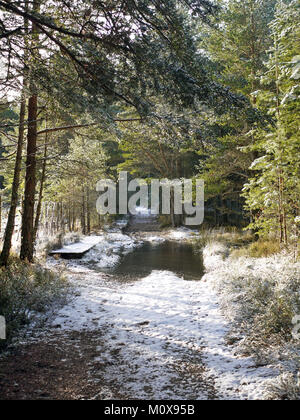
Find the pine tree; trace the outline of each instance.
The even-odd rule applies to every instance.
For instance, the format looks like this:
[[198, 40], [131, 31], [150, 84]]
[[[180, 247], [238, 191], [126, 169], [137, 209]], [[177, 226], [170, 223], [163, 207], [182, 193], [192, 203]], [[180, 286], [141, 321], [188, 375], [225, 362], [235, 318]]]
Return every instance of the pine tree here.
[[300, 109], [300, 90], [298, 81], [300, 77], [300, 60], [298, 48], [300, 35], [299, 21], [300, 17], [300, 8], [298, 2], [288, 2], [278, 1], [275, 19], [270, 25], [274, 42], [267, 64], [267, 70], [262, 79], [265, 89], [259, 92], [257, 96], [260, 106], [266, 108], [274, 120], [274, 124], [268, 127], [268, 133], [259, 130], [255, 133], [256, 139], [255, 149], [263, 155], [254, 161], [251, 168], [257, 172], [245, 189], [248, 209], [256, 212], [257, 216], [251, 227], [257, 229], [262, 234], [276, 233], [281, 243], [287, 244], [291, 233], [296, 232], [299, 213], [300, 189], [299, 181], [300, 169], [299, 139], [300, 121], [299, 113]]
[[250, 149], [247, 153], [241, 149], [255, 142], [251, 129], [260, 123], [260, 116], [254, 114], [257, 107], [257, 91], [262, 88], [260, 78], [265, 69], [265, 62], [267, 58], [267, 51], [272, 43], [271, 31], [268, 25], [274, 17], [275, 1], [265, 0], [247, 0], [242, 2], [237, 0], [230, 0], [225, 2], [219, 2], [223, 7], [215, 28], [211, 29], [203, 38], [202, 47], [207, 49], [220, 72], [219, 80], [228, 86], [235, 92], [245, 95], [254, 108], [242, 113], [237, 112], [225, 114], [221, 119], [218, 115], [215, 121], [217, 127], [215, 144], [203, 151], [203, 161], [200, 166], [201, 174], [206, 182], [206, 196], [209, 200], [209, 206], [215, 209], [214, 223], [220, 222], [229, 223], [244, 223], [243, 218], [247, 217], [243, 209], [243, 200], [240, 196], [244, 185], [251, 175], [249, 168], [253, 159], [258, 156], [256, 151]]

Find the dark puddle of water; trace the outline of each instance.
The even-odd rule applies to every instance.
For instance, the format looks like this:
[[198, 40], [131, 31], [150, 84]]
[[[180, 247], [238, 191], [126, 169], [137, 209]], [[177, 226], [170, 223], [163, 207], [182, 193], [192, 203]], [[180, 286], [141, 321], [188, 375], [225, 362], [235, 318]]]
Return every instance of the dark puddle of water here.
[[202, 254], [196, 252], [191, 244], [167, 241], [166, 242], [155, 244], [147, 242], [142, 246], [123, 257], [120, 263], [113, 269], [109, 271], [113, 274], [132, 280], [145, 277], [155, 270], [164, 271], [170, 271], [187, 280], [200, 280], [204, 274], [204, 270]]

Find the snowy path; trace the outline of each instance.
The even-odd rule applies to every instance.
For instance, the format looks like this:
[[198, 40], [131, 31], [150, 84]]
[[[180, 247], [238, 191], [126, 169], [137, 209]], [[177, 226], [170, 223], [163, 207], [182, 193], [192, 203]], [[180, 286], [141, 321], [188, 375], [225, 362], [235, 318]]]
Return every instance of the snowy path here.
[[[255, 366], [252, 359], [236, 355], [234, 347], [226, 345], [226, 338], [230, 325], [222, 315], [213, 286], [214, 279], [223, 263], [219, 253], [207, 253], [204, 257], [208, 272], [201, 280], [187, 281], [170, 271], [160, 271], [154, 270], [143, 278], [122, 278], [114, 274], [98, 271], [119, 264], [121, 254], [132, 253], [141, 243], [133, 237], [115, 232], [100, 236], [99, 243], [81, 260], [68, 261], [67, 274], [76, 291], [73, 299], [56, 314], [42, 330], [32, 331], [19, 358], [6, 361], [16, 368], [8, 394], [15, 396], [15, 375], [18, 379], [20, 396], [26, 399], [40, 395], [51, 395], [55, 399], [65, 398], [78, 399], [155, 399], [159, 400], [258, 399], [262, 396], [263, 382], [275, 373], [269, 368]], [[29, 375], [38, 366], [38, 374], [32, 376], [32, 386], [19, 373], [19, 363], [23, 372], [25, 357]], [[183, 229], [167, 235], [180, 241], [189, 233]], [[158, 244], [166, 239], [158, 234], [147, 238]], [[53, 386], [49, 394], [48, 376], [52, 376]], [[59, 263], [54, 259], [49, 261], [50, 266]], [[41, 365], [45, 371], [41, 374]]]
[[204, 345], [201, 335], [201, 321], [205, 316], [199, 307], [198, 292], [203, 293], [205, 289], [200, 282], [186, 282], [169, 272], [155, 272], [134, 284], [128, 284], [114, 288], [106, 281], [99, 280], [99, 275], [81, 272], [76, 276], [84, 288], [71, 306], [66, 306], [52, 324], [59, 325], [65, 331], [76, 330], [107, 331], [98, 348], [99, 353], [94, 362], [100, 362], [106, 367], [105, 374], [106, 383], [116, 386], [127, 398], [148, 399], [206, 399], [214, 397], [212, 383], [203, 377], [202, 346]]
[[[105, 332], [97, 348], [97, 354], [91, 364], [99, 362], [103, 369], [103, 378], [109, 389], [116, 387], [126, 399], [256, 399], [262, 396], [262, 383], [274, 374], [272, 369], [255, 366], [251, 358], [236, 356], [233, 347], [226, 345], [225, 341], [229, 328], [229, 324], [222, 315], [218, 303], [218, 298], [213, 288], [213, 280], [214, 272], [211, 268], [201, 281], [186, 281], [170, 271], [154, 271], [144, 278], [130, 283], [123, 283], [111, 276], [107, 276], [76, 263], [70, 266], [70, 277], [80, 292], [72, 304], [63, 308], [52, 324], [60, 327], [63, 332], [79, 331]], [[219, 267], [222, 263], [219, 255], [207, 257], [207, 265]], [[125, 234], [123, 238], [130, 250], [134, 248]], [[115, 236], [120, 241], [123, 237]]]

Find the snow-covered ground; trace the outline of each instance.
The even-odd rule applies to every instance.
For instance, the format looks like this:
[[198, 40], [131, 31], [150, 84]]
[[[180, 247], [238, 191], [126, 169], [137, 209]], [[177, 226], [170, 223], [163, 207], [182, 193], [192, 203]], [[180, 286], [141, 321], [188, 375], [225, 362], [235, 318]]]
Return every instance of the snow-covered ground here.
[[[207, 271], [202, 281], [185, 281], [172, 272], [164, 271], [154, 271], [148, 276], [133, 283], [118, 283], [111, 277], [106, 277], [92, 269], [95, 265], [99, 268], [111, 267], [117, 264], [121, 254], [132, 251], [141, 243], [129, 236], [115, 232], [102, 235], [98, 244], [80, 261], [72, 261], [68, 263], [69, 277], [79, 292], [72, 302], [59, 311], [52, 325], [60, 327], [64, 331], [106, 331], [93, 362], [101, 362], [106, 366], [105, 373], [106, 380], [119, 389], [129, 398], [144, 399], [262, 399], [267, 379], [275, 376], [279, 373], [270, 367], [257, 367], [252, 358], [238, 355], [234, 347], [226, 345], [226, 335], [230, 329], [229, 321], [225, 320], [219, 305], [219, 298], [214, 289], [215, 277], [224, 263], [224, 249], [222, 245], [205, 248], [204, 261]], [[173, 231], [172, 236], [177, 239], [190, 237], [191, 232], [181, 228], [177, 233]], [[155, 242], [166, 239], [157, 235], [150, 238]]]
[[182, 227], [178, 228], [175, 228], [168, 231], [167, 232], [165, 236], [167, 239], [174, 240], [187, 240], [196, 235], [199, 233], [197, 230], [193, 230], [188, 228]]
[[[201, 386], [202, 376], [201, 348], [203, 344], [199, 322], [203, 314], [196, 310], [196, 296], [193, 282], [185, 282], [170, 272], [155, 272], [135, 284], [113, 287], [107, 282], [99, 280], [99, 276], [91, 273], [80, 274], [80, 281], [84, 281], [85, 287], [70, 307], [66, 306], [53, 321], [53, 325], [61, 325], [64, 330], [106, 330], [107, 332], [99, 348], [99, 355], [95, 358], [95, 362], [100, 361], [107, 366], [105, 374], [106, 380], [121, 390], [128, 398], [147, 399], [208, 399], [208, 392], [205, 387]], [[189, 363], [194, 367], [194, 373], [188, 376], [185, 371]]]
[[280, 373], [270, 365], [265, 367], [258, 367], [252, 357], [243, 357], [239, 355], [234, 346], [229, 346], [226, 342], [226, 336], [230, 332], [231, 328], [230, 322], [225, 319], [220, 309], [220, 296], [217, 295], [214, 287], [218, 281], [218, 277], [226, 269], [228, 269], [228, 262], [223, 259], [226, 252], [225, 246], [221, 244], [214, 244], [206, 246], [204, 250], [204, 262], [207, 272], [202, 280], [204, 288], [204, 294], [199, 295], [202, 309], [207, 313], [207, 317], [202, 324], [203, 337], [206, 343], [206, 347], [204, 353], [204, 360], [206, 365], [209, 369], [210, 374], [215, 378], [215, 385], [225, 399], [251, 400], [264, 399], [266, 388], [269, 378], [275, 378]]
[[[203, 279], [217, 292], [218, 306], [228, 321], [227, 325], [229, 334], [226, 341], [233, 342], [232, 346], [224, 346], [225, 355], [229, 353], [234, 355], [233, 361], [228, 364], [226, 373], [221, 375], [221, 387], [226, 383], [226, 376], [232, 382], [231, 374], [237, 357], [243, 362], [238, 369], [238, 381], [244, 370], [244, 377], [241, 382], [240, 395], [249, 399], [300, 399], [300, 382], [299, 367], [300, 353], [299, 338], [289, 339], [288, 332], [291, 327], [290, 322], [291, 317], [298, 317], [300, 310], [299, 290], [300, 280], [300, 263], [295, 262], [293, 255], [283, 252], [279, 254], [263, 258], [242, 257], [238, 258], [227, 258], [228, 252], [225, 246], [219, 243], [210, 243], [204, 250], [204, 259], [207, 273]], [[221, 362], [223, 358], [219, 357], [221, 374], [227, 365]], [[241, 357], [244, 353], [252, 354], [253, 358]]]

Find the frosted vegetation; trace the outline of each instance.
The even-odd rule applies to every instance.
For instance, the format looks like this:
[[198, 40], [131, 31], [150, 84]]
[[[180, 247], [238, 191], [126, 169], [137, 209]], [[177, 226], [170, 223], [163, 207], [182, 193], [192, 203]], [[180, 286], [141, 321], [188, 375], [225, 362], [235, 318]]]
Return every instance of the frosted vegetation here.
[[27, 325], [40, 324], [49, 317], [52, 310], [56, 311], [58, 307], [66, 302], [67, 296], [70, 290], [70, 286], [63, 274], [59, 271], [53, 272], [38, 264], [32, 265], [22, 263], [16, 258], [12, 256], [9, 267], [5, 270], [0, 267], [0, 301], [1, 315], [5, 316], [7, 327], [7, 342], [0, 342], [0, 349], [10, 343], [11, 339], [15, 338], [18, 331]]
[[254, 357], [256, 367], [271, 367], [277, 374], [271, 379], [266, 379], [263, 383], [263, 392], [261, 397], [268, 399], [300, 399], [300, 386], [298, 373], [300, 368], [299, 359], [300, 351], [299, 338], [294, 338], [292, 333], [295, 326], [292, 321], [295, 316], [300, 314], [300, 263], [295, 261], [293, 255], [289, 255], [283, 252], [269, 257], [261, 258], [241, 257], [229, 256], [228, 247], [220, 242], [214, 242], [214, 238], [204, 247], [204, 259], [207, 270], [206, 281], [211, 283], [218, 294], [218, 298], [222, 312], [230, 324], [230, 329], [226, 336], [226, 341], [229, 346], [233, 346], [234, 352], [243, 357]]

